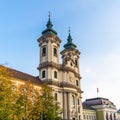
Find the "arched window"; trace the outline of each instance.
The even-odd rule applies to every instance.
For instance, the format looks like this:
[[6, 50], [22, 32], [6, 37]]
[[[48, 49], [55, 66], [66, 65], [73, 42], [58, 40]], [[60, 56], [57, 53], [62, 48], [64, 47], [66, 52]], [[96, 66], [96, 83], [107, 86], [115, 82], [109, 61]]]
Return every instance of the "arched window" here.
[[76, 67], [78, 64], [76, 59], [75, 62]]
[[114, 119], [116, 120], [116, 116], [114, 112]]
[[46, 47], [45, 45], [42, 49], [42, 56], [46, 56]]
[[77, 79], [76, 82], [76, 86], [79, 86], [79, 83]]
[[114, 120], [112, 118], [112, 112], [110, 115], [110, 120]]
[[106, 120], [108, 120], [108, 113], [106, 113]]
[[78, 113], [80, 113], [80, 107], [78, 107]]
[[57, 49], [54, 47], [53, 53], [54, 51], [54, 56], [57, 56]]
[[75, 109], [75, 98], [73, 94], [72, 97], [73, 106]]
[[78, 97], [78, 105], [80, 105], [80, 99]]
[[55, 93], [55, 101], [57, 101], [57, 93]]
[[45, 71], [46, 70], [42, 71], [42, 78], [45, 78], [46, 74], [45, 75]]
[[57, 78], [57, 73], [58, 72], [54, 71], [54, 78]]

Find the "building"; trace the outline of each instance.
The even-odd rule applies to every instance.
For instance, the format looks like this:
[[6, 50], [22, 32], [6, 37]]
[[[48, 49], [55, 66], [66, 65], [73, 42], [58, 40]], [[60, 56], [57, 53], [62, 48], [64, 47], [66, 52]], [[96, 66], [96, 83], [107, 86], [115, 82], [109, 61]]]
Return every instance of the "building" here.
[[96, 97], [98, 98], [86, 99], [85, 103], [84, 101], [83, 104], [83, 114], [84, 120], [118, 120], [117, 112], [116, 107], [110, 100], [109, 102], [109, 99], [104, 98], [100, 97]]
[[[34, 84], [35, 88], [40, 88], [41, 83], [47, 83], [52, 87], [53, 91], [53, 95], [55, 96], [55, 100], [60, 103], [60, 107], [63, 108], [63, 112], [62, 117], [63, 120], [109, 120], [116, 120], [118, 115], [119, 116], [120, 116], [117, 112], [115, 105], [107, 99], [103, 98], [99, 98], [87, 99], [82, 105], [82, 95], [83, 91], [81, 89], [81, 78], [79, 65], [80, 52], [77, 48], [77, 46], [73, 43], [71, 35], [70, 30], [69, 31], [67, 42], [64, 46], [64, 48], [61, 52], [59, 49], [61, 41], [61, 39], [57, 36], [57, 32], [53, 29], [53, 26], [49, 15], [48, 23], [47, 21], [46, 29], [42, 31], [42, 35], [38, 39], [38, 41], [40, 49], [40, 60], [38, 68], [39, 72], [39, 76], [37, 77], [15, 70], [11, 69], [9, 69], [13, 74], [13, 79], [15, 86], [19, 88], [20, 85], [25, 83], [23, 82], [29, 80]], [[62, 63], [60, 63], [60, 53], [62, 57]]]
[[[82, 96], [81, 98], [82, 91], [80, 85], [80, 80], [81, 78], [79, 72], [79, 62], [80, 52], [76, 49], [76, 45], [72, 42], [72, 38], [69, 31], [67, 42], [64, 46], [64, 50], [60, 52], [59, 47], [60, 47], [61, 39], [57, 36], [57, 32], [51, 27], [53, 26], [49, 16], [49, 19], [46, 26], [47, 28], [42, 32], [42, 36], [38, 39], [38, 41], [40, 48], [40, 63], [38, 68], [39, 72], [39, 78], [43, 83], [46, 82], [53, 87], [53, 94], [55, 95], [57, 100], [60, 104], [61, 108], [63, 108], [63, 114], [62, 118], [65, 120], [71, 120], [82, 119]], [[62, 63], [61, 65], [59, 61], [60, 53], [62, 56]]]

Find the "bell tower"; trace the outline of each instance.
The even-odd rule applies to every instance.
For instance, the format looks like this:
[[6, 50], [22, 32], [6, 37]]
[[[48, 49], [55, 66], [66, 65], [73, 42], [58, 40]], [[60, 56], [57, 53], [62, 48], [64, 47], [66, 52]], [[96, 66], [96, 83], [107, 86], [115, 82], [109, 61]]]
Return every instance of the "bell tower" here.
[[40, 63], [38, 68], [39, 70], [39, 78], [42, 80], [46, 80], [50, 79], [48, 80], [52, 79], [53, 75], [52, 77], [52, 66], [55, 65], [57, 66], [59, 63], [59, 48], [61, 41], [57, 35], [57, 33], [53, 28], [52, 29], [53, 25], [50, 18], [50, 14], [49, 12], [48, 21], [46, 25], [47, 28], [43, 31], [42, 32], [42, 36], [38, 39], [40, 50]]
[[[64, 110], [65, 109], [63, 113], [63, 120], [83, 120], [82, 109], [82, 95], [83, 91], [81, 89], [81, 85], [80, 81], [81, 79], [79, 67], [79, 60], [80, 54], [79, 50], [76, 49], [77, 46], [72, 42], [72, 37], [70, 33], [70, 28], [69, 30], [69, 34], [67, 39], [67, 43], [64, 45], [64, 49], [61, 53], [62, 57], [62, 65], [65, 70], [65, 72], [63, 74], [67, 76], [67, 77], [65, 80], [63, 76], [63, 80], [64, 82], [62, 83], [66, 83], [66, 87], [68, 85], [70, 90], [72, 90], [73, 87], [75, 89], [71, 92], [67, 90], [62, 93], [65, 95], [63, 98], [67, 98], [67, 100], [63, 100], [65, 103], [68, 103], [68, 105], [66, 104], [64, 106]], [[68, 111], [69, 114], [66, 113], [66, 111]], [[65, 108], [69, 108], [67, 110]], [[66, 89], [65, 86], [64, 89]], [[75, 91], [77, 92], [72, 92]], [[72, 104], [69, 104], [70, 103]]]
[[80, 52], [75, 48], [77, 47], [72, 41], [72, 37], [70, 33], [70, 27], [69, 29], [69, 33], [68, 37], [67, 42], [64, 46], [65, 49], [61, 52], [62, 58], [62, 62], [65, 67], [69, 67], [74, 70], [75, 70], [75, 72], [79, 73], [80, 72], [79, 69], [79, 60]]

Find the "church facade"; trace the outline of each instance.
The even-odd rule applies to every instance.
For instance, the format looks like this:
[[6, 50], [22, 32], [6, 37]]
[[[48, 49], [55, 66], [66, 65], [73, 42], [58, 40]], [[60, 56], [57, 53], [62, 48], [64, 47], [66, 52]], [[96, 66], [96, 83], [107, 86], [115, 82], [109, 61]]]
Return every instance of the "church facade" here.
[[[53, 26], [49, 16], [49, 19], [46, 26], [48, 27], [42, 32], [42, 36], [38, 39], [39, 46], [40, 48], [40, 63], [38, 68], [39, 72], [39, 79], [44, 83], [48, 83], [50, 87], [51, 85], [53, 90], [53, 95], [54, 95], [57, 102], [60, 103], [60, 107], [63, 108], [63, 112], [62, 119], [65, 120], [78, 120], [82, 119], [82, 92], [80, 83], [81, 77], [79, 71], [79, 62], [80, 54], [79, 50], [76, 49], [76, 45], [72, 42], [72, 38], [70, 34], [70, 29], [67, 41], [67, 42], [64, 46], [64, 50], [60, 52], [59, 47], [60, 47], [61, 39], [57, 36], [57, 32], [51, 27]], [[62, 57], [62, 64], [60, 64], [60, 62], [59, 57], [60, 59], [60, 53]]]

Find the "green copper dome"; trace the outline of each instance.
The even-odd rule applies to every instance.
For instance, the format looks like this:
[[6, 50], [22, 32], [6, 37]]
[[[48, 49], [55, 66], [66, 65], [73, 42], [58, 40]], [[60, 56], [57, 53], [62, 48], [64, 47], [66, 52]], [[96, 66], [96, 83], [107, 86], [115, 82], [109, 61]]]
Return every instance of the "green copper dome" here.
[[48, 21], [46, 25], [47, 28], [41, 33], [44, 34], [50, 34], [51, 33], [57, 35], [57, 32], [55, 30], [54, 31], [52, 27], [53, 25], [50, 19], [50, 14], [49, 12], [49, 17]]
[[64, 46], [65, 50], [66, 49], [76, 48], [77, 46], [72, 42], [72, 38], [70, 34], [70, 30], [69, 28], [69, 33], [67, 41], [68, 41]]

